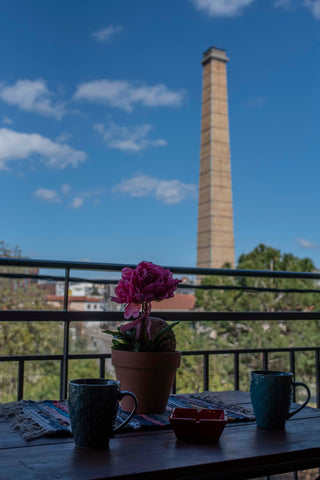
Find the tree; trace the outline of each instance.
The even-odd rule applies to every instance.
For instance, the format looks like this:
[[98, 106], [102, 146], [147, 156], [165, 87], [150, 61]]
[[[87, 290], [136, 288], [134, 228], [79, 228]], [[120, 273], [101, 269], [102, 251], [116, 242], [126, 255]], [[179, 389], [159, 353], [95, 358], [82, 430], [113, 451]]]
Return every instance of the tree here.
[[[221, 287], [213, 290], [197, 290], [196, 295], [196, 308], [208, 311], [303, 311], [320, 310], [320, 294], [314, 281], [309, 279], [281, 279], [245, 277], [232, 277], [212, 276], [202, 278], [202, 285]], [[255, 321], [229, 322], [225, 321], [207, 322], [198, 322], [190, 332], [188, 336], [189, 340], [186, 344], [190, 350], [196, 344], [201, 345], [202, 349], [227, 349], [314, 346], [320, 346], [319, 325], [317, 321], [301, 320], [299, 321]], [[313, 272], [315, 267], [312, 261], [307, 258], [300, 259], [291, 254], [283, 254], [278, 250], [261, 244], [247, 254], [241, 255], [236, 268], [246, 270], [265, 270], [307, 272]], [[215, 389], [232, 388], [233, 358], [212, 356], [211, 363], [213, 374], [210, 379], [210, 387]], [[301, 353], [298, 358], [297, 365], [299, 369], [299, 379], [305, 378], [310, 384], [314, 366], [314, 359], [305, 354]], [[248, 381], [248, 370], [262, 367], [262, 360], [261, 355], [247, 355], [241, 357], [242, 363], [246, 363], [247, 367], [241, 376], [241, 383], [247, 387]], [[289, 364], [288, 355], [276, 354], [269, 354], [269, 368], [289, 370]], [[316, 291], [308, 293], [298, 293], [287, 291], [282, 291], [271, 292], [261, 290], [267, 288], [280, 290], [305, 289]], [[255, 292], [252, 287], [262, 289]], [[233, 290], [227, 287], [241, 288]], [[248, 290], [240, 290], [243, 286]]]
[[[1, 355], [35, 355], [39, 354], [48, 355], [62, 354], [63, 349], [63, 325], [59, 322], [37, 322], [31, 320], [27, 322], [5, 322], [0, 320], [0, 349]], [[47, 305], [44, 291], [40, 289], [38, 284], [25, 279], [0, 278], [0, 310], [52, 310], [52, 306]], [[59, 387], [60, 365], [59, 361], [32, 361], [25, 364], [25, 381], [24, 398], [40, 399], [49, 398], [57, 398], [59, 394]], [[2, 362], [0, 369], [0, 402], [10, 401], [16, 399], [18, 366], [16, 362]], [[72, 375], [79, 377], [97, 376], [98, 368], [95, 360], [84, 360], [78, 363], [71, 362], [70, 370]], [[11, 258], [9, 257], [22, 258], [22, 251], [17, 247], [12, 247], [1, 240], [0, 245], [0, 257]], [[73, 348], [73, 353], [88, 353], [92, 350], [86, 337]], [[30, 273], [27, 268], [7, 267], [0, 267], [0, 273], [16, 273], [25, 274]]]
[[[320, 305], [320, 291], [316, 293], [265, 292], [250, 291], [251, 287], [263, 289], [264, 288], [283, 289], [316, 289], [314, 280], [275, 278], [233, 277], [205, 277], [202, 281], [202, 285], [221, 286], [221, 290], [198, 291], [196, 306], [212, 311], [266, 311], [299, 310], [308, 309], [312, 306]], [[239, 257], [237, 268], [244, 270], [265, 270], [303, 272], [313, 272], [315, 267], [312, 261], [307, 258], [301, 259], [290, 254], [283, 254], [278, 250], [261, 244], [247, 254], [243, 254]], [[242, 287], [249, 290], [223, 290], [223, 287]]]

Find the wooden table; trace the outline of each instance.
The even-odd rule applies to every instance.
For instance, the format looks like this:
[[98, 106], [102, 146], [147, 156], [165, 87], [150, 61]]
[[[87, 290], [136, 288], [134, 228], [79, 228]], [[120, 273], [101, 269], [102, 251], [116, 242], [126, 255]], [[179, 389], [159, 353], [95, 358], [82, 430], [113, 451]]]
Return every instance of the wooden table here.
[[[5, 421], [0, 422], [0, 480], [9, 480], [96, 479], [213, 479], [244, 479], [320, 466], [320, 410], [310, 408], [306, 408], [287, 422], [285, 431], [268, 431], [257, 428], [255, 423], [242, 423], [227, 425], [218, 443], [208, 444], [185, 443], [177, 441], [172, 430], [167, 430], [120, 434], [111, 440], [108, 451], [88, 451], [75, 448], [72, 438], [42, 438], [27, 442]], [[224, 392], [227, 401], [234, 401], [241, 404], [249, 404], [249, 394], [244, 392]]]

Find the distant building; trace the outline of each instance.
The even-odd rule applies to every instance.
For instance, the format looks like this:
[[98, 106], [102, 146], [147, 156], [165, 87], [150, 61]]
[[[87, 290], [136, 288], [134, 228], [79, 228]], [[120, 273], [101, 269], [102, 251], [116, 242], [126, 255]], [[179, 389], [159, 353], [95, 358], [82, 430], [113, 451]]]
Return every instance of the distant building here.
[[[68, 297], [68, 310], [73, 311], [103, 311], [105, 310], [104, 306], [104, 302], [102, 298], [83, 296], [77, 295], [73, 296], [73, 295]], [[47, 294], [46, 299], [47, 303], [58, 309], [62, 309], [64, 301], [64, 296], [58, 295], [53, 295]]]
[[[165, 310], [173, 310], [186, 311], [194, 309], [195, 303], [195, 294], [184, 293], [180, 294], [178, 293], [172, 298], [163, 300], [160, 302], [152, 302], [152, 309], [160, 311]], [[68, 299], [68, 310], [73, 311], [86, 311], [90, 312], [101, 311], [106, 311], [104, 300], [95, 297], [79, 296], [70, 296]], [[47, 294], [46, 299], [47, 303], [53, 307], [59, 309], [63, 308], [64, 297], [62, 296]], [[121, 304], [114, 304], [114, 310], [120, 311], [121, 307]]]
[[[110, 311], [120, 311], [122, 306], [110, 299], [114, 294], [115, 285], [111, 284], [103, 285], [97, 285], [89, 283], [78, 283], [69, 285], [68, 306], [69, 311], [95, 312]], [[114, 322], [92, 321], [85, 321], [75, 322], [70, 326], [70, 337], [72, 341], [84, 336], [88, 338], [92, 349], [96, 351], [110, 351], [111, 341], [110, 336], [104, 334], [101, 330], [108, 329], [113, 329], [117, 326]], [[169, 310], [178, 311], [185, 311], [192, 310], [195, 305], [195, 297], [194, 292], [190, 293], [190, 289], [179, 289], [174, 297], [160, 302], [152, 302], [152, 310], [165, 311]], [[42, 289], [48, 292], [45, 297], [48, 305], [57, 309], [62, 310], [64, 305], [64, 282], [58, 282], [54, 293], [52, 293], [54, 284], [42, 284]], [[181, 278], [181, 283], [189, 285], [193, 283], [187, 277]], [[108, 370], [112, 369], [110, 362], [108, 362]], [[93, 291], [97, 293], [94, 296], [89, 294]]]
[[[104, 291], [104, 285], [87, 282], [70, 283], [68, 292], [69, 296], [98, 296], [103, 295]], [[60, 296], [64, 296], [64, 290], [65, 286], [64, 282], [56, 282], [56, 295]]]
[[157, 302], [152, 302], [152, 310], [163, 311], [169, 310], [178, 311], [187, 311], [195, 309], [195, 303], [196, 299], [194, 294], [186, 293], [177, 293], [174, 297]]
[[[69, 285], [68, 298], [68, 310], [73, 311], [101, 312], [102, 311], [121, 311], [121, 305], [111, 300], [114, 295], [115, 285], [111, 284], [104, 285], [98, 284], [93, 284], [89, 283], [75, 283]], [[160, 311], [163, 310], [172, 310], [187, 311], [195, 308], [195, 299], [194, 290], [178, 288], [177, 292], [173, 298], [156, 302], [152, 302], [152, 309]], [[46, 293], [46, 300], [48, 304], [57, 309], [63, 309], [64, 301], [64, 282], [58, 282], [55, 284], [50, 283], [41, 285], [41, 287]], [[186, 276], [181, 279], [181, 284], [188, 285], [192, 285], [193, 281]]]

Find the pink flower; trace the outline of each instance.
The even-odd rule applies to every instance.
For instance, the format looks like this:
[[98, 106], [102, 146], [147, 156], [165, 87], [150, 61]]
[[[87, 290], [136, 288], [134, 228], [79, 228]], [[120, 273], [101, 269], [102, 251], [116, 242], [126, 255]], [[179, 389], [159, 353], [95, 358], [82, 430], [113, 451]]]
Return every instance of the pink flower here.
[[[126, 305], [124, 315], [126, 319], [139, 317], [141, 305], [147, 305], [154, 301], [159, 301], [173, 297], [179, 281], [178, 279], [174, 279], [171, 271], [160, 266], [156, 265], [151, 262], [142, 261], [133, 269], [126, 267], [122, 269], [122, 276], [115, 290], [116, 295], [112, 300]], [[150, 305], [148, 308], [150, 314]]]

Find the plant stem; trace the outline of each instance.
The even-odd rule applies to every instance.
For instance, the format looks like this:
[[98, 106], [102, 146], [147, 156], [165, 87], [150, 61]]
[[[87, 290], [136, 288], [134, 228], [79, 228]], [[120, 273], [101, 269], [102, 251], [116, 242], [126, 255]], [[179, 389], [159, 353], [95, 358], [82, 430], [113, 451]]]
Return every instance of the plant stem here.
[[147, 303], [143, 303], [142, 305], [141, 320], [140, 339], [143, 343], [144, 335], [145, 337], [146, 319], [147, 317], [149, 312], [148, 305]]

